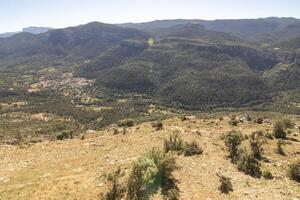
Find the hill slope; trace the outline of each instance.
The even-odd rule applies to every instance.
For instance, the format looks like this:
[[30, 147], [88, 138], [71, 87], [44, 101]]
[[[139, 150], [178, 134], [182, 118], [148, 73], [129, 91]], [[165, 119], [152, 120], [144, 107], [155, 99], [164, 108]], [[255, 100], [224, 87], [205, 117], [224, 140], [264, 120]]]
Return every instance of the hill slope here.
[[[158, 41], [154, 46], [146, 47], [141, 44], [123, 44], [116, 49], [107, 52], [95, 62], [85, 65], [77, 74], [91, 78], [96, 78], [96, 85], [101, 85], [118, 91], [129, 92], [148, 93], [156, 96], [169, 102], [177, 103], [195, 108], [200, 108], [201, 106], [240, 105], [247, 103], [266, 100], [266, 98], [270, 98], [267, 93], [268, 89], [258, 71], [263, 71], [272, 67], [276, 62], [276, 58], [271, 54], [255, 49], [243, 46], [205, 43], [195, 40], [180, 38], [166, 38]], [[114, 57], [120, 59], [114, 59], [114, 63], [107, 61], [107, 58], [112, 58]], [[121, 54], [119, 54], [123, 48], [127, 49]]]
[[[293, 163], [297, 160], [296, 155], [299, 150], [299, 142], [294, 142], [283, 146], [287, 156], [282, 156], [275, 153], [276, 145], [276, 140], [269, 140], [263, 147], [265, 151], [264, 155], [269, 162], [261, 161], [263, 171], [269, 170], [275, 178], [271, 180], [254, 178], [238, 171], [235, 165], [231, 163], [227, 156], [224, 143], [221, 139], [222, 134], [232, 129], [227, 123], [229, 118], [224, 115], [224, 120], [220, 121], [216, 118], [197, 118], [182, 122], [179, 118], [174, 118], [163, 121], [164, 129], [156, 132], [149, 122], [141, 124], [127, 129], [126, 135], [113, 135], [113, 129], [108, 129], [98, 132], [86, 134], [86, 138], [82, 141], [78, 138], [71, 140], [45, 142], [22, 148], [14, 146], [0, 146], [0, 178], [0, 199], [74, 199], [78, 198], [85, 199], [101, 199], [110, 186], [105, 179], [107, 173], [111, 173], [119, 167], [125, 172], [125, 176], [128, 177], [134, 161], [148, 151], [155, 147], [162, 149], [164, 140], [171, 134], [176, 131], [184, 141], [196, 141], [204, 150], [203, 154], [189, 157], [181, 156], [175, 156], [180, 168], [175, 171], [174, 175], [178, 181], [178, 185], [180, 192], [180, 199], [196, 199], [201, 200], [212, 199], [221, 200], [225, 199], [232, 200], [246, 200], [250, 199], [257, 200], [262, 198], [267, 200], [280, 199], [300, 199], [299, 184], [289, 179], [286, 175], [289, 164]], [[255, 130], [270, 130], [271, 124], [258, 125], [251, 122], [240, 123], [237, 129], [248, 135]], [[223, 175], [230, 178], [233, 185], [233, 191], [229, 194], [221, 194], [218, 188], [220, 184], [218, 175]], [[159, 192], [149, 199], [158, 200], [163, 199]], [[273, 123], [278, 116], [274, 118], [267, 117], [269, 121]], [[287, 116], [293, 120], [300, 120], [295, 116]], [[248, 141], [243, 141], [244, 145], [249, 146]], [[295, 138], [300, 139], [298, 134]]]

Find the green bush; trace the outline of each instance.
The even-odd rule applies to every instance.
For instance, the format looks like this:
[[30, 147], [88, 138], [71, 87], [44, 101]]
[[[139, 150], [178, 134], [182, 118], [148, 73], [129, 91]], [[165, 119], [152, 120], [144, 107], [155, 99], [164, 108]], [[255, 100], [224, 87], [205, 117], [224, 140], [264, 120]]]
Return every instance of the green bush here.
[[167, 199], [167, 195], [173, 190], [178, 190], [175, 179], [172, 174], [174, 170], [178, 169], [175, 158], [171, 155], [160, 152], [159, 150], [154, 149], [138, 159], [134, 164], [130, 175], [128, 180], [127, 193], [127, 199], [133, 200], [137, 200], [144, 199], [148, 196], [156, 192], [160, 188], [162, 189], [162, 193]]
[[281, 122], [277, 122], [274, 124], [273, 131], [274, 137], [277, 139], [286, 139], [286, 133], [284, 129], [284, 124]]
[[228, 132], [224, 137], [225, 146], [226, 146], [229, 153], [229, 157], [231, 160], [231, 162], [235, 163], [237, 160], [239, 153], [239, 147], [243, 140], [243, 136], [240, 132], [232, 130], [233, 131]]
[[219, 180], [220, 182], [219, 191], [220, 189], [221, 193], [223, 193], [228, 194], [228, 193], [233, 191], [233, 186], [231, 182], [230, 178], [224, 176], [220, 176]]
[[203, 152], [202, 148], [199, 145], [196, 141], [192, 141], [191, 143], [187, 142], [184, 142], [180, 137], [178, 133], [175, 133], [171, 135], [170, 134], [169, 139], [164, 140], [164, 147], [165, 153], [167, 153], [171, 151], [173, 152], [177, 152], [180, 156], [180, 154], [184, 154], [186, 156], [190, 156], [202, 154]]
[[251, 154], [246, 153], [248, 152], [243, 152], [240, 156], [240, 157], [237, 164], [238, 164], [238, 170], [244, 172], [244, 173], [253, 177], [255, 177], [260, 178], [261, 176], [260, 164], [256, 158]]
[[186, 142], [184, 146], [184, 154], [185, 156], [189, 156], [198, 155], [203, 153], [203, 150], [202, 149], [196, 141], [194, 141], [190, 143]]
[[273, 176], [271, 172], [267, 170], [263, 172], [262, 175], [265, 179], [273, 179]]
[[165, 153], [167, 153], [171, 151], [178, 152], [180, 154], [184, 152], [184, 143], [182, 139], [180, 137], [178, 133], [175, 133], [171, 135], [170, 134], [169, 139], [165, 139], [164, 142], [164, 147]]
[[261, 131], [255, 131], [250, 135], [249, 140], [251, 150], [255, 158], [260, 159], [261, 159], [263, 151], [263, 149], [262, 147], [265, 142], [265, 138], [263, 132]]
[[158, 130], [162, 130], [163, 128], [163, 123], [160, 121], [156, 121], [152, 123], [152, 127], [156, 129], [158, 132]]
[[134, 126], [134, 120], [129, 118], [130, 119], [124, 119], [119, 121], [118, 124], [119, 127], [130, 127]]
[[300, 183], [300, 161], [299, 161], [295, 163], [290, 165], [289, 168], [288, 173], [288, 177], [289, 175], [290, 179]]
[[107, 177], [107, 179], [110, 184], [110, 188], [108, 192], [106, 194], [104, 198], [106, 200], [122, 200], [125, 195], [126, 190], [126, 186], [125, 188], [122, 184], [121, 185], [119, 180], [123, 175], [124, 177], [124, 172], [123, 174], [120, 167], [117, 171], [112, 174], [108, 174]]

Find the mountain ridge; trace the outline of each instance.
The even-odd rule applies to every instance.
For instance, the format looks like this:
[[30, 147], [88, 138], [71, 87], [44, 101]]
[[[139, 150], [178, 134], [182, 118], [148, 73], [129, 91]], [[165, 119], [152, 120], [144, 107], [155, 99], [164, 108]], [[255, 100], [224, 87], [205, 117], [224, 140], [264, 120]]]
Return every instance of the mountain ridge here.
[[15, 32], [10, 32], [4, 33], [0, 33], [0, 38], [7, 38], [13, 36], [13, 35], [26, 32], [27, 33], [38, 34], [46, 32], [53, 29], [54, 28], [46, 27], [41, 27], [29, 26], [31, 27], [26, 27], [21, 30], [23, 31]]
[[[94, 22], [78, 26], [52, 30], [36, 35], [28, 33], [21, 33], [8, 38], [0, 39], [0, 70], [8, 72], [15, 70], [25, 74], [29, 70], [41, 70], [46, 66], [54, 66], [69, 70], [77, 76], [95, 80], [94, 91], [127, 94], [136, 93], [150, 96], [166, 104], [193, 109], [201, 109], [209, 107], [216, 107], [256, 105], [274, 103], [276, 95], [299, 88], [297, 78], [299, 63], [290, 64], [293, 54], [285, 56], [285, 51], [296, 51], [288, 46], [287, 50], [281, 49], [274, 50], [276, 45], [265, 45], [256, 43], [270, 30], [275, 30], [290, 32], [289, 37], [295, 33], [299, 34], [298, 29], [298, 19], [288, 18], [263, 18], [265, 19], [200, 21], [181, 20], [177, 21], [171, 20], [150, 22], [142, 24], [142, 28], [127, 27], [123, 25], [116, 25]], [[239, 32], [242, 36], [228, 31], [220, 32], [225, 28]], [[258, 33], [250, 37], [258, 37], [254, 40], [248, 37], [252, 31]], [[294, 81], [289, 83], [289, 78]], [[265, 22], [269, 25], [265, 28]], [[252, 26], [257, 28], [251, 30]]]

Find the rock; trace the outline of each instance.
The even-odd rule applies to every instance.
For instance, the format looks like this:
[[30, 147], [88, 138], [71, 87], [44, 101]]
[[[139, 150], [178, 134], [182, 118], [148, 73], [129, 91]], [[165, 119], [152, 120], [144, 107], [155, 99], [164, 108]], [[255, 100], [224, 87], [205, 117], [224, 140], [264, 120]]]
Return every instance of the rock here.
[[87, 129], [86, 134], [95, 134], [98, 133], [94, 130], [88, 130]]
[[100, 187], [103, 187], [103, 183], [100, 183], [96, 186]]
[[0, 177], [0, 182], [3, 182], [4, 183], [9, 181], [9, 178], [7, 177]]

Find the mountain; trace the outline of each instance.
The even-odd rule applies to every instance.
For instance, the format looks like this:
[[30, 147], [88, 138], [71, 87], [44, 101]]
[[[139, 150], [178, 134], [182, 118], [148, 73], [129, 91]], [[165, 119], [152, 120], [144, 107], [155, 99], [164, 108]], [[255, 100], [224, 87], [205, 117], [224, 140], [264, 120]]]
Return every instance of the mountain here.
[[[75, 27], [51, 30], [37, 35], [29, 33], [20, 33], [8, 38], [0, 39], [0, 71], [12, 73], [31, 73], [51, 66], [57, 69], [63, 69], [71, 72], [79, 78], [94, 79], [93, 92], [97, 94], [119, 94], [130, 95], [138, 93], [154, 99], [162, 104], [189, 109], [201, 109], [225, 107], [237, 107], [265, 105], [274, 103], [278, 101], [278, 95], [286, 94], [290, 95], [292, 90], [298, 94], [300, 85], [298, 80], [299, 70], [299, 54], [292, 45], [275, 48], [277, 44], [285, 44], [277, 38], [275, 44], [274, 37], [288, 38], [300, 33], [297, 28], [298, 19], [290, 18], [268, 18], [264, 19], [234, 20], [217, 20], [213, 21], [193, 20], [166, 20], [147, 23], [114, 25], [95, 22]], [[258, 41], [268, 41], [273, 41], [269, 45], [261, 45]], [[295, 45], [294, 38], [289, 38], [289, 44]], [[154, 42], [148, 43], [150, 37]], [[279, 32], [290, 33], [281, 35]]]
[[122, 26], [127, 27], [135, 28], [144, 31], [153, 33], [158, 29], [165, 28], [169, 28], [173, 26], [186, 24], [190, 23], [202, 25], [209, 30], [227, 33], [229, 33], [244, 40], [251, 42], [272, 44], [289, 39], [299, 36], [300, 28], [300, 20], [293, 18], [283, 18], [269, 17], [271, 18], [249, 19], [223, 20], [215, 20], [211, 21], [201, 20], [160, 20], [146, 23], [130, 24], [122, 24]]
[[[107, 49], [115, 45], [124, 40], [136, 39], [146, 41], [149, 36], [141, 31], [97, 22], [93, 22], [85, 25], [63, 29], [57, 29], [48, 31], [48, 32], [36, 35], [26, 32], [17, 34], [9, 38], [0, 39], [0, 57], [2, 61], [13, 62], [19, 62], [20, 59], [31, 62], [45, 58], [51, 58], [51, 60], [60, 59], [65, 59], [65, 61], [73, 59], [79, 59], [97, 56]], [[44, 63], [39, 63], [37, 64], [41, 65]]]
[[298, 37], [297, 37], [281, 42], [274, 45], [273, 44], [274, 48], [279, 48], [288, 50], [291, 49], [300, 49], [300, 36]]
[[28, 33], [37, 34], [44, 33], [50, 30], [52, 30], [52, 28], [46, 27], [26, 27], [28, 28], [23, 28], [21, 32], [12, 32], [4, 33], [0, 34], [0, 38], [7, 38], [19, 33]]
[[283, 90], [299, 90], [296, 92], [299, 92], [300, 88], [300, 56], [300, 52], [298, 51], [291, 50], [287, 52], [283, 52], [281, 56], [280, 54], [280, 59], [278, 64], [273, 67], [269, 70], [266, 71], [264, 76], [267, 81], [277, 89], [282, 91]]
[[6, 38], [10, 37], [15, 34], [20, 33], [18, 32], [6, 32], [8, 33], [4, 33], [0, 34], [0, 38]]
[[150, 32], [154, 35], [159, 38], [173, 37], [180, 38], [187, 38], [191, 39], [202, 40], [203, 42], [218, 43], [243, 43], [243, 41], [239, 38], [226, 33], [208, 30], [202, 25], [190, 23], [186, 23], [188, 24], [183, 24], [177, 25], [167, 28], [159, 28], [154, 30], [156, 31]]
[[[93, 63], [88, 64], [79, 70], [79, 75], [96, 79], [96, 85], [103, 86], [118, 91], [144, 93], [154, 95], [169, 103], [173, 103], [194, 108], [201, 108], [209, 105], [213, 106], [228, 105], [233, 106], [262, 101], [268, 98], [268, 88], [260, 75], [260, 72], [271, 68], [276, 62], [276, 57], [270, 53], [244, 46], [220, 44], [206, 44], [196, 40], [184, 39], [168, 38], [160, 40], [155, 46], [146, 47], [140, 44], [135, 44], [131, 43], [123, 44], [111, 51], [107, 52]], [[108, 58], [116, 58], [113, 63]]]
[[23, 28], [23, 30], [21, 31], [25, 32], [35, 34], [45, 33], [46, 32], [53, 29], [54, 28], [44, 27], [26, 27], [28, 28]]

